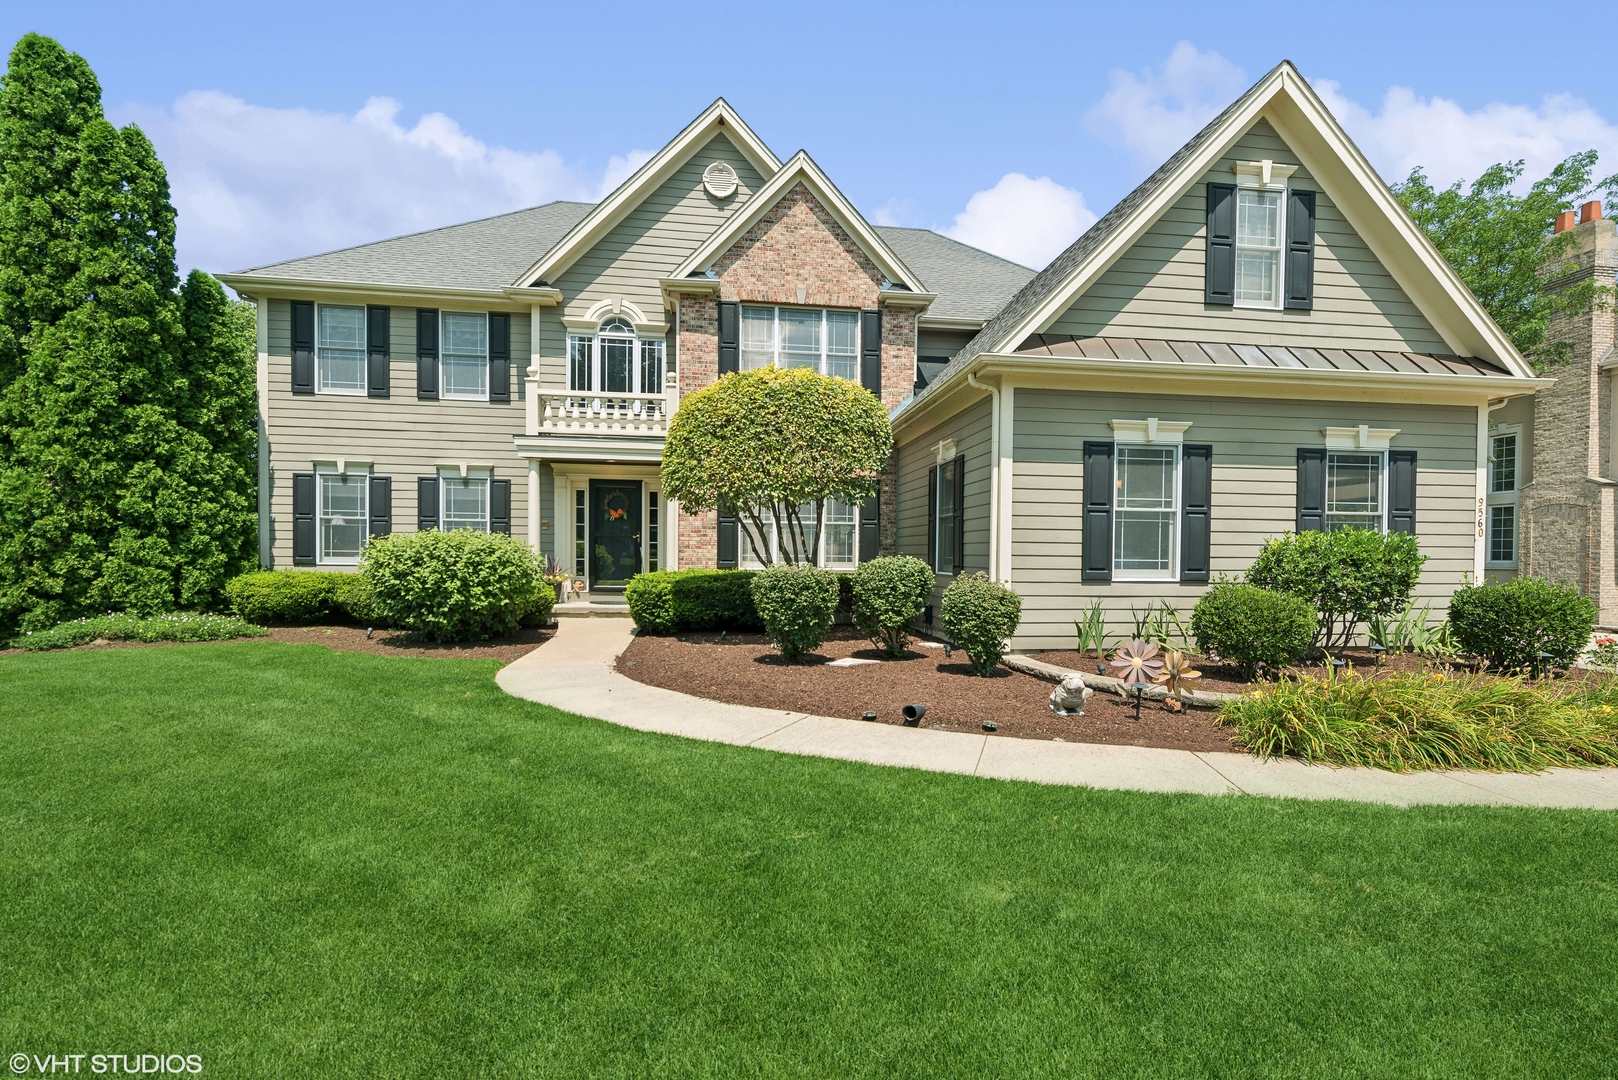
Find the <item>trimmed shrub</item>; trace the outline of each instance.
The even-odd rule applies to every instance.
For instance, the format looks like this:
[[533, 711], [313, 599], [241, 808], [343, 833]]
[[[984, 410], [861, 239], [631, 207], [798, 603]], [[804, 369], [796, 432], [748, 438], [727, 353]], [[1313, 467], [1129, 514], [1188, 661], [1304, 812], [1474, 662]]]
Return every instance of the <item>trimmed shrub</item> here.
[[851, 576], [853, 622], [858, 628], [888, 655], [896, 657], [905, 654], [909, 641], [908, 626], [921, 616], [930, 598], [935, 582], [934, 574], [923, 560], [910, 556], [888, 556], [874, 559], [860, 565]]
[[377, 608], [369, 585], [360, 574], [333, 574], [332, 577], [339, 579], [335, 584], [333, 608], [361, 625], [386, 627], [388, 624]]
[[376, 538], [365, 547], [362, 563], [364, 579], [369, 586], [377, 613], [390, 623], [436, 641], [479, 640], [511, 634], [549, 588], [542, 581], [539, 559], [524, 542], [502, 533], [428, 530], [414, 533], [397, 533]]
[[1310, 603], [1296, 596], [1249, 584], [1221, 583], [1209, 587], [1194, 607], [1190, 627], [1199, 652], [1242, 665], [1250, 674], [1257, 663], [1273, 668], [1297, 661], [1307, 653], [1316, 634], [1318, 617]]
[[234, 611], [248, 621], [263, 624], [281, 623], [299, 625], [326, 621], [338, 603], [339, 590], [345, 583], [359, 580], [355, 574], [294, 570], [248, 572], [232, 579], [225, 585], [225, 595]]
[[554, 585], [545, 581], [542, 576], [533, 604], [520, 620], [520, 626], [531, 629], [551, 624], [556, 600]]
[[1551, 684], [1526, 684], [1520, 679], [1470, 675], [1455, 677], [1434, 673], [1390, 673], [1374, 678], [1356, 676], [1286, 680], [1220, 706], [1219, 721], [1235, 727], [1240, 744], [1264, 757], [1290, 755], [1316, 762], [1397, 770], [1469, 768], [1532, 772], [1555, 766], [1618, 765], [1618, 715], [1583, 693], [1563, 693]]
[[1599, 612], [1595, 602], [1581, 595], [1570, 585], [1532, 577], [1518, 577], [1502, 583], [1465, 587], [1455, 592], [1450, 602], [1449, 621], [1459, 651], [1487, 659], [1491, 668], [1503, 671], [1529, 670], [1544, 666], [1538, 655], [1548, 653], [1554, 666], [1570, 667], [1588, 645]]
[[177, 613], [144, 618], [127, 614], [115, 614], [69, 621], [47, 630], [21, 635], [10, 642], [13, 647], [33, 651], [71, 648], [99, 640], [157, 642], [202, 642], [265, 636], [266, 631], [241, 619], [227, 616], [190, 613]]
[[750, 587], [755, 606], [764, 624], [764, 628], [785, 659], [795, 661], [822, 645], [830, 629], [840, 593], [839, 574], [807, 565], [777, 565], [754, 574]]
[[763, 625], [752, 597], [751, 586], [755, 571], [698, 569], [638, 573], [625, 589], [625, 598], [637, 627], [643, 632], [660, 634], [719, 629], [761, 629]]
[[1382, 533], [1356, 528], [1291, 533], [1267, 541], [1245, 576], [1248, 584], [1287, 593], [1311, 603], [1320, 621], [1315, 644], [1324, 649], [1341, 648], [1352, 640], [1359, 622], [1400, 614], [1408, 605], [1424, 561], [1415, 536], [1405, 533]]
[[953, 642], [966, 650], [971, 660], [973, 674], [988, 675], [995, 669], [1006, 651], [1009, 639], [1020, 623], [1021, 605], [1020, 595], [978, 573], [958, 577], [943, 593], [941, 608], [942, 621]]

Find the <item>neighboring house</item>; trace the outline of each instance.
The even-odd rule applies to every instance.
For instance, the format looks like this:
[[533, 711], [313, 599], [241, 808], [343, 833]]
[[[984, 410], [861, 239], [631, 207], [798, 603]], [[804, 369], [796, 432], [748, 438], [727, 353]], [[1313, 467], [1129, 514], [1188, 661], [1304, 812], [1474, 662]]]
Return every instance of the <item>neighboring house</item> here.
[[1611, 292], [1618, 276], [1618, 225], [1602, 216], [1599, 201], [1560, 215], [1555, 232], [1575, 231], [1574, 269], [1555, 283], [1591, 280], [1609, 292], [1606, 300], [1582, 311], [1558, 316], [1549, 336], [1572, 347], [1569, 359], [1546, 372], [1556, 382], [1531, 398], [1514, 399], [1491, 414], [1486, 563], [1490, 579], [1502, 579], [1520, 572], [1571, 583], [1598, 603], [1601, 626], [1618, 627], [1618, 427], [1614, 386], [1618, 371]]
[[509, 530], [556, 557], [595, 593], [618, 590], [640, 569], [748, 564], [733, 520], [667, 505], [657, 482], [664, 430], [681, 397], [729, 372], [771, 363], [808, 365], [863, 382], [891, 410], [897, 439], [894, 466], [865, 506], [834, 506], [821, 524], [825, 564], [846, 569], [882, 550], [927, 557], [945, 585], [959, 572], [986, 571], [1024, 596], [1019, 648], [1070, 647], [1076, 611], [1099, 598], [1117, 621], [1154, 600], [1188, 609], [1210, 580], [1246, 569], [1266, 536], [1345, 524], [1415, 532], [1429, 557], [1420, 590], [1440, 611], [1454, 586], [1483, 576], [1489, 409], [1543, 386], [1396, 201], [1294, 68], [1284, 62], [1248, 91], [1040, 274], [923, 230], [870, 227], [805, 153], [782, 163], [720, 100], [598, 206], [563, 203], [222, 277], [259, 304], [262, 552], [265, 565], [352, 564], [365, 537], [382, 531], [462, 527]]

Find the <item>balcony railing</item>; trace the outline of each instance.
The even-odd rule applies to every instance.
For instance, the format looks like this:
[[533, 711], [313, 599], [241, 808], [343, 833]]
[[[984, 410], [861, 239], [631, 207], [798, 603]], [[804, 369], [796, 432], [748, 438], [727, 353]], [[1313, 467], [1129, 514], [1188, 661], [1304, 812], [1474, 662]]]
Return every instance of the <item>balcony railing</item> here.
[[542, 391], [535, 395], [537, 429], [529, 433], [565, 432], [661, 436], [666, 433], [670, 405], [665, 394], [637, 394]]

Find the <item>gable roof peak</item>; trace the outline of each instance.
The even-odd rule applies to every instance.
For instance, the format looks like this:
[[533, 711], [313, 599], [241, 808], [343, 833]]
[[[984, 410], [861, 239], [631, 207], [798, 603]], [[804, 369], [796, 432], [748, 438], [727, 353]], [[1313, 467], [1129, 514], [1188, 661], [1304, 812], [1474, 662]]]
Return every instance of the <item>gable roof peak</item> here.
[[552, 280], [623, 218], [716, 135], [722, 133], [766, 179], [782, 169], [782, 163], [724, 98], [720, 96], [604, 199], [512, 284], [522, 288], [539, 280]]

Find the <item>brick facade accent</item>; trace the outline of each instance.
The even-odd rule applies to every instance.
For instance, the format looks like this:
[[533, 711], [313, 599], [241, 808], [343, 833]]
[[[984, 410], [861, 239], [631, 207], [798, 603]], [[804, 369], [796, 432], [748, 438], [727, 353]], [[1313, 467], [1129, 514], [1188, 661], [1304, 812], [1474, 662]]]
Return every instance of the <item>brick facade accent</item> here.
[[[1571, 345], [1571, 359], [1545, 372], [1557, 381], [1534, 396], [1532, 481], [1521, 491], [1519, 572], [1571, 583], [1599, 604], [1601, 625], [1618, 627], [1618, 506], [1613, 481], [1618, 475], [1618, 461], [1613, 461], [1613, 375], [1598, 366], [1616, 340], [1613, 307], [1598, 303], [1589, 310], [1555, 319], [1549, 339]], [[1576, 226], [1576, 268], [1563, 282], [1590, 280], [1610, 290], [1618, 273], [1618, 227], [1612, 220], [1596, 219]]]
[[[714, 263], [722, 301], [869, 310], [880, 307], [883, 274], [807, 187], [797, 183]], [[677, 377], [681, 397], [717, 380], [717, 301], [713, 298], [685, 295], [679, 302]], [[912, 391], [915, 377], [916, 309], [882, 305], [882, 405], [891, 410]], [[717, 514], [685, 515], [682, 511], [678, 525], [678, 565], [684, 569], [717, 565]], [[883, 554], [896, 552], [896, 478], [891, 461], [879, 485], [879, 541]]]

